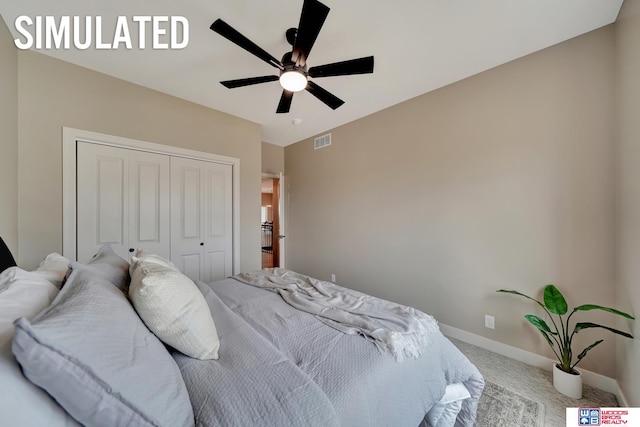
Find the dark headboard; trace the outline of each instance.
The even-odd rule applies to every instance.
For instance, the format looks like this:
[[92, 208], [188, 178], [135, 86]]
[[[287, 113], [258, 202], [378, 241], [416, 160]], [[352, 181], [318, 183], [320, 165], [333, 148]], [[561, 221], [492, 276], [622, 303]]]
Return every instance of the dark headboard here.
[[16, 266], [16, 263], [9, 249], [6, 245], [2, 238], [0, 236], [0, 272], [4, 271], [8, 267]]

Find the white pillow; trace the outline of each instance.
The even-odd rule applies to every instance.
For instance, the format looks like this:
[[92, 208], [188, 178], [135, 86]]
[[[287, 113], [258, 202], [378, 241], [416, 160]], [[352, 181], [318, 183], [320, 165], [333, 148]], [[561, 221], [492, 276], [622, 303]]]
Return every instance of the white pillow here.
[[147, 326], [160, 340], [186, 355], [201, 360], [218, 358], [219, 341], [215, 325], [209, 308], [202, 294], [192, 280], [178, 271], [157, 261], [158, 256], [154, 255], [151, 260], [147, 257], [132, 257], [130, 270], [131, 282], [129, 289], [129, 296], [138, 314]]
[[13, 323], [17, 318], [25, 317], [30, 319], [51, 303], [58, 293], [58, 289], [49, 281], [42, 276], [33, 272], [29, 272], [17, 267], [11, 267], [0, 273], [0, 346], [7, 341], [13, 336], [14, 328]]
[[52, 253], [47, 255], [34, 272], [48, 280], [55, 286], [60, 289], [69, 267], [70, 260], [57, 253]]
[[162, 257], [145, 249], [138, 249], [135, 256], [138, 259], [144, 258], [144, 262], [151, 262], [159, 264], [168, 268], [176, 271], [180, 271], [175, 265], [174, 263], [169, 260]]
[[25, 378], [11, 351], [11, 339], [14, 334], [14, 320], [21, 317], [32, 318], [50, 304], [55, 298], [59, 291], [57, 287], [46, 279], [44, 275], [23, 270], [18, 267], [11, 267], [0, 273], [0, 379], [0, 397], [0, 412], [4, 424], [29, 427], [35, 427], [43, 425], [69, 427], [77, 424], [48, 394]]

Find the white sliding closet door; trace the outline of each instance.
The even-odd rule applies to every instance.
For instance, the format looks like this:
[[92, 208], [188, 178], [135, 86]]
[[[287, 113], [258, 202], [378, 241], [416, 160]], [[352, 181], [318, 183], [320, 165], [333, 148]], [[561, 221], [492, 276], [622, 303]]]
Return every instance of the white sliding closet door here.
[[170, 157], [164, 155], [77, 141], [77, 260], [86, 261], [105, 243], [111, 243], [115, 252], [127, 260], [136, 249], [144, 248], [166, 257], [170, 257], [170, 182]]
[[222, 279], [233, 274], [232, 251], [232, 188], [232, 165], [177, 157], [171, 157], [171, 234], [172, 238], [171, 251], [171, 260], [191, 279], [206, 282]]

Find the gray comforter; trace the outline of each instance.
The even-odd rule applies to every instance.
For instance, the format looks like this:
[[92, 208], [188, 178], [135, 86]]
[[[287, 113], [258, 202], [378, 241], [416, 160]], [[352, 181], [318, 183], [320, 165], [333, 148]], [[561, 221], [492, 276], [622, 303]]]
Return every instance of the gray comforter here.
[[464, 382], [472, 397], [464, 402], [456, 425], [472, 426], [484, 381], [480, 373], [457, 348], [439, 332], [435, 334], [427, 352], [416, 359], [407, 359], [399, 365], [390, 354], [380, 353], [372, 343], [356, 335], [345, 334], [320, 322], [314, 315], [296, 309], [285, 303], [278, 294], [243, 284], [231, 278], [207, 285], [198, 283], [211, 309], [221, 342], [218, 360], [199, 361], [174, 352], [174, 357], [179, 366], [190, 394], [197, 426], [418, 426], [428, 411], [443, 396], [447, 383]]
[[434, 318], [414, 308], [371, 296], [367, 294], [281, 268], [268, 268], [250, 273], [242, 273], [232, 277], [247, 284], [279, 293], [283, 300], [297, 309], [313, 314], [324, 323], [344, 333], [362, 336], [372, 342], [381, 351], [391, 353], [399, 363], [406, 357], [417, 358], [428, 348], [431, 338], [438, 331], [438, 325]]

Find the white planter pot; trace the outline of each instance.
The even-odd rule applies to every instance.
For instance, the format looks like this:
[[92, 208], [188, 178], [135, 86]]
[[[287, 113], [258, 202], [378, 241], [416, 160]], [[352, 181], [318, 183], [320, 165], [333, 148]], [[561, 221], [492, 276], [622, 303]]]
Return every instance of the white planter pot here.
[[553, 383], [556, 390], [565, 395], [577, 399], [582, 398], [582, 377], [580, 373], [574, 374], [567, 373], [558, 368], [554, 362], [553, 369]]

